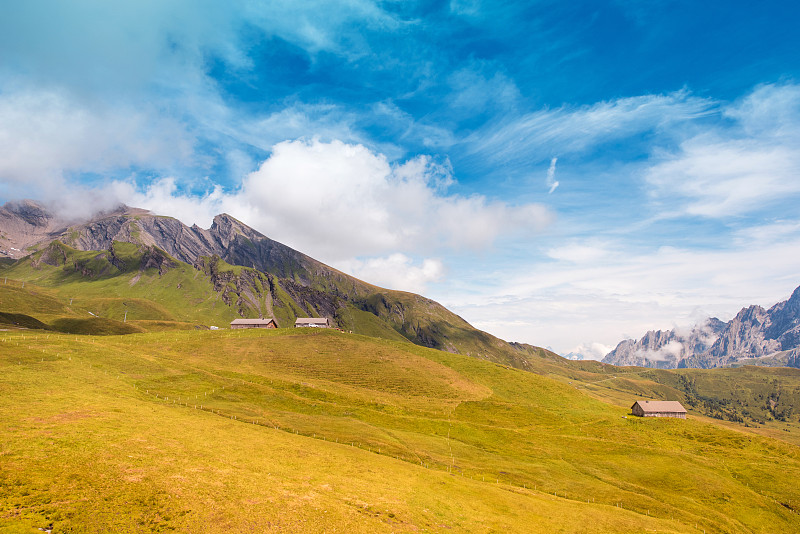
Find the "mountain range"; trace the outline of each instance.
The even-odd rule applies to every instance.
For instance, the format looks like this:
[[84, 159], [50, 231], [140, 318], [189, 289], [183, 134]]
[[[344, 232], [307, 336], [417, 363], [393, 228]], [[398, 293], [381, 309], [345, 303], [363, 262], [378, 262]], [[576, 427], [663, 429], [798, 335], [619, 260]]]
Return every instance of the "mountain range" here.
[[[82, 221], [64, 221], [36, 201], [26, 200], [0, 206], [0, 256], [6, 276], [55, 288], [79, 284], [84, 292], [90, 280], [98, 297], [106, 300], [83, 312], [108, 319], [134, 318], [142, 328], [153, 328], [141, 321], [178, 321], [202, 327], [240, 317], [274, 317], [281, 327], [291, 326], [297, 317], [328, 317], [337, 328], [472, 356], [529, 370], [532, 358], [559, 358], [551, 351], [526, 344], [508, 343], [477, 329], [436, 302], [416, 294], [384, 289], [354, 278], [266, 236], [225, 213], [215, 217], [209, 229], [186, 225], [176, 219], [125, 205]], [[640, 340], [626, 339], [604, 357], [603, 363], [658, 368], [709, 368], [746, 364], [800, 367], [800, 287], [786, 300], [767, 309], [750, 305], [726, 323], [714, 317], [689, 329], [648, 331]], [[52, 313], [51, 322], [63, 324], [67, 318]], [[143, 299], [136, 310], [132, 308], [132, 298]]]
[[649, 331], [639, 340], [628, 339], [619, 343], [616, 348], [606, 355], [602, 362], [618, 365], [632, 365], [661, 368], [711, 368], [746, 364], [800, 367], [800, 287], [797, 287], [788, 300], [776, 304], [768, 309], [755, 305], [744, 308], [727, 323], [713, 317], [687, 331], [681, 329]]
[[[264, 235], [227, 214], [216, 215], [209, 229], [186, 225], [174, 218], [154, 214], [146, 210], [124, 206], [83, 221], [62, 221], [37, 201], [7, 202], [0, 210], [0, 257], [4, 257], [6, 276], [51, 287], [62, 287], [89, 281], [103, 281], [94, 288], [120, 300], [120, 305], [103, 304], [109, 311], [116, 308], [116, 319], [130, 319], [130, 297], [154, 300], [161, 311], [153, 315], [154, 306], [142, 304], [139, 319], [196, 321], [199, 327], [236, 318], [273, 317], [281, 327], [291, 326], [297, 317], [328, 317], [337, 328], [473, 356], [520, 368], [528, 368], [531, 355], [553, 357], [549, 351], [523, 344], [511, 344], [479, 330], [438, 303], [417, 294], [384, 289], [356, 279]], [[170, 278], [171, 290], [164, 291], [165, 279]]]

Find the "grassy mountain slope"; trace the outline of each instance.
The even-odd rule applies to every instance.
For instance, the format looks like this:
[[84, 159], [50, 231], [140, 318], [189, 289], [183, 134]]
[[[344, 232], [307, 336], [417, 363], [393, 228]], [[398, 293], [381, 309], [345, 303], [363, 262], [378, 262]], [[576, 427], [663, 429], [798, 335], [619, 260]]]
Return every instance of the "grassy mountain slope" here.
[[[338, 310], [331, 305], [330, 299], [309, 288], [301, 288], [251, 268], [230, 265], [216, 257], [201, 257], [196, 267], [177, 260], [157, 248], [115, 241], [109, 251], [80, 251], [53, 241], [49, 246], [7, 267], [3, 272], [5, 284], [0, 285], [0, 306], [5, 310], [29, 314], [48, 322], [68, 316], [88, 317], [92, 315], [109, 319], [144, 324], [190, 323], [225, 326], [235, 317], [275, 316], [280, 326], [291, 326], [297, 316], [318, 316], [320, 312], [332, 314]], [[389, 337], [402, 338], [386, 324], [378, 325], [356, 312], [344, 314], [348, 320], [346, 325], [358, 330], [375, 333]]]
[[16, 309], [26, 310], [46, 321], [68, 315], [87, 317], [91, 315], [122, 321], [127, 311], [127, 320], [197, 321], [225, 323], [237, 315], [222, 300], [209, 281], [190, 266], [173, 260], [157, 249], [138, 247], [132, 244], [118, 243], [110, 252], [77, 251], [55, 241], [47, 248], [17, 262], [2, 273], [14, 282], [0, 287], [3, 292], [25, 294], [18, 281], [25, 281], [37, 300], [48, 303], [33, 309], [28, 306], [23, 298], [3, 303], [4, 309], [12, 303]]
[[572, 385], [599, 399], [622, 406], [631, 406], [633, 398], [678, 400], [694, 413], [727, 423], [733, 428], [746, 429], [800, 445], [800, 370], [789, 368], [769, 368], [748, 366], [707, 370], [699, 369], [658, 370], [636, 367], [616, 367], [608, 365], [606, 376], [586, 377], [573, 381]]
[[[225, 324], [239, 314], [253, 317], [259, 313], [274, 314], [282, 325], [291, 324], [295, 316], [315, 312], [316, 291], [243, 267], [230, 265], [216, 258], [203, 258], [196, 268], [166, 257], [160, 251], [117, 242], [111, 252], [82, 252], [58, 243], [17, 264], [6, 273], [28, 279], [26, 287], [13, 278], [4, 277], [0, 286], [0, 324], [49, 329], [78, 334], [114, 334], [194, 328], [198, 325]], [[718, 419], [754, 426], [766, 432], [800, 433], [797, 409], [800, 371], [777, 370], [729, 369], [715, 373], [692, 370], [662, 371], [637, 368], [622, 368], [590, 361], [573, 363], [542, 349], [528, 345], [510, 344], [471, 331], [466, 323], [454, 326], [451, 319], [441, 320], [427, 299], [412, 294], [396, 292], [397, 302], [378, 294], [362, 303], [370, 312], [342, 302], [334, 312], [338, 322], [348, 331], [405, 342], [408, 327], [423, 332], [437, 327], [439, 338], [457, 340], [461, 332], [466, 332], [459, 348], [468, 355], [505, 364], [516, 361], [517, 366], [577, 386], [625, 407], [636, 397], [679, 400], [698, 413]], [[468, 345], [476, 340], [485, 342], [483, 346]], [[53, 287], [47, 288], [32, 284], [30, 280]], [[424, 308], [415, 314], [407, 311], [417, 307]], [[64, 258], [63, 264], [53, 260], [53, 256]], [[426, 318], [412, 323], [410, 317]], [[153, 254], [162, 259], [146, 259]]]
[[[224, 325], [236, 317], [273, 316], [282, 327], [292, 325], [297, 316], [328, 317], [340, 328], [357, 333], [396, 340], [404, 339], [423, 346], [460, 353], [525, 369], [530, 368], [529, 353], [474, 328], [461, 318], [432, 300], [410, 293], [386, 290], [366, 284], [316, 262], [308, 263], [301, 278], [296, 269], [291, 280], [249, 267], [228, 264], [218, 256], [200, 256], [193, 265], [186, 264], [154, 246], [115, 241], [105, 251], [81, 251], [55, 240], [33, 254], [5, 268], [2, 273], [6, 277], [51, 288], [48, 298], [58, 295], [59, 306], [53, 304], [41, 320], [46, 322], [71, 313], [100, 316], [108, 319], [133, 321], [146, 329], [153, 321]], [[25, 314], [29, 311], [24, 305], [5, 309]], [[73, 303], [65, 307], [65, 299]]]
[[19, 533], [53, 524], [54, 532], [157, 531], [347, 531], [551, 532], [555, 531], [626, 532], [661, 531], [754, 532], [797, 531], [800, 521], [793, 511], [800, 503], [800, 460], [796, 446], [698, 421], [624, 419], [628, 411], [595, 400], [564, 383], [475, 359], [411, 345], [328, 331], [279, 330], [170, 332], [100, 337], [5, 331], [0, 339], [0, 413], [0, 528]]
[[[59, 230], [31, 225], [17, 205], [7, 205], [0, 221], [0, 233], [4, 226], [17, 229], [18, 237], [32, 243], [30, 250], [43, 251], [54, 237], [73, 249], [83, 251], [110, 251], [123, 242], [164, 251], [168, 257], [192, 265], [208, 265], [204, 258], [218, 257], [227, 265], [248, 268], [276, 282], [270, 289], [279, 306], [272, 310], [267, 302], [248, 302], [253, 292], [238, 295], [236, 305], [241, 316], [248, 316], [249, 312], [273, 314], [281, 325], [297, 316], [326, 316], [343, 329], [376, 334], [389, 338], [397, 338], [397, 334], [416, 344], [488, 359], [523, 368], [526, 364], [524, 354], [512, 349], [507, 343], [475, 328], [439, 304], [418, 295], [388, 290], [366, 283], [333, 268], [264, 235], [227, 214], [216, 215], [210, 228], [189, 227], [171, 217], [155, 215], [144, 210], [122, 206], [112, 212], [99, 214], [91, 219]], [[37, 221], [52, 218], [43, 206], [28, 202], [37, 214]], [[377, 322], [353, 310], [367, 311], [378, 318]], [[253, 282], [253, 277], [247, 274], [246, 285]]]

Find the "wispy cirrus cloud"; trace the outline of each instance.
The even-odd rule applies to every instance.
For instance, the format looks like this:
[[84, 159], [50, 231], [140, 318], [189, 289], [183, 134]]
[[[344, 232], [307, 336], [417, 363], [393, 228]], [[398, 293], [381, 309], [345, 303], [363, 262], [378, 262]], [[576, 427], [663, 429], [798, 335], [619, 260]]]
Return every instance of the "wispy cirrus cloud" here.
[[449, 104], [453, 109], [459, 112], [468, 111], [468, 118], [477, 113], [500, 110], [505, 111], [515, 107], [521, 100], [520, 92], [514, 81], [505, 74], [496, 65], [486, 61], [480, 62], [474, 61], [469, 65], [455, 71], [447, 78], [452, 92], [448, 98]]
[[710, 128], [681, 142], [677, 150], [657, 152], [651, 165], [644, 173], [645, 182], [651, 187], [651, 197], [668, 214], [722, 218], [747, 214], [770, 207], [786, 206], [787, 199], [800, 196], [800, 86], [791, 84], [761, 86], [740, 100], [723, 108], [722, 113], [727, 121]]
[[716, 103], [711, 100], [693, 96], [686, 90], [666, 94], [629, 97], [575, 108], [566, 105], [556, 109], [544, 109], [499, 121], [473, 133], [465, 139], [466, 150], [473, 155], [507, 166], [520, 165], [550, 157], [553, 152], [564, 154], [582, 152], [595, 148], [599, 145], [654, 130], [663, 130], [673, 125], [703, 117], [716, 112]]

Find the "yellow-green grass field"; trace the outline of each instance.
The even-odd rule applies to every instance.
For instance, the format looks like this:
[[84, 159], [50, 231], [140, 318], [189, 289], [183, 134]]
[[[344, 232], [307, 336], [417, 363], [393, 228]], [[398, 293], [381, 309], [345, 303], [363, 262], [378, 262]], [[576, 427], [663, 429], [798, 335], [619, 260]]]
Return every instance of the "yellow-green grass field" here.
[[273, 331], [170, 331], [114, 336], [82, 336], [30, 330], [0, 331], [0, 532], [151, 532], [800, 532], [799, 450], [794, 444], [723, 426], [705, 418], [643, 420], [630, 416], [627, 409], [599, 401], [569, 383], [471, 358], [400, 343], [330, 331], [289, 329]]

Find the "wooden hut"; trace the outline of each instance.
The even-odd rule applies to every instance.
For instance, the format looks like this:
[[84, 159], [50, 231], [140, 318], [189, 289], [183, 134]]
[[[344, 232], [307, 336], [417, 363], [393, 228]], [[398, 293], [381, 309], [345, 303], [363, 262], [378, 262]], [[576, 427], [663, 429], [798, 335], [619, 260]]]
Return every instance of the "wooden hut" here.
[[641, 417], [661, 417], [686, 418], [686, 411], [679, 401], [637, 401], [631, 408], [632, 414]]
[[232, 321], [230, 325], [231, 329], [244, 329], [255, 328], [274, 329], [278, 328], [276, 321], [270, 318], [271, 319], [237, 319]]
[[307, 327], [326, 328], [330, 327], [329, 319], [325, 317], [321, 318], [297, 318], [294, 327]]

